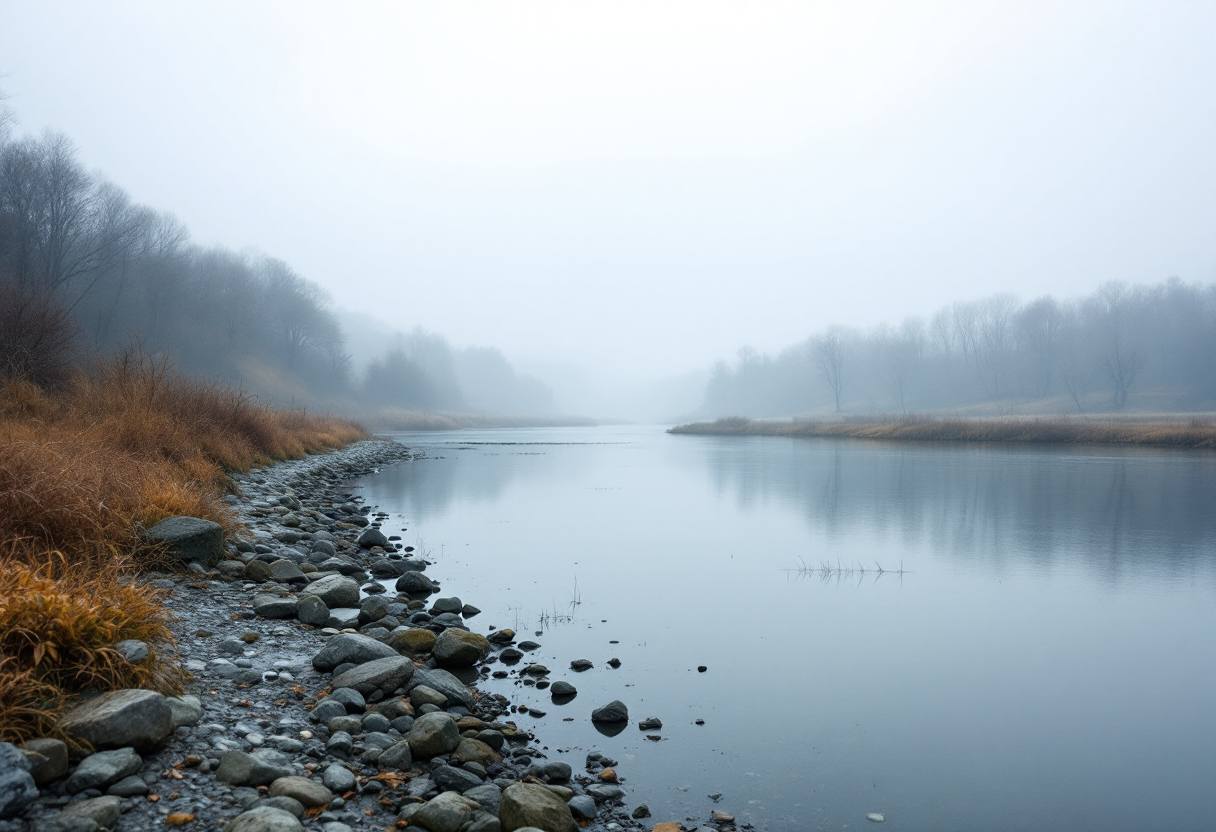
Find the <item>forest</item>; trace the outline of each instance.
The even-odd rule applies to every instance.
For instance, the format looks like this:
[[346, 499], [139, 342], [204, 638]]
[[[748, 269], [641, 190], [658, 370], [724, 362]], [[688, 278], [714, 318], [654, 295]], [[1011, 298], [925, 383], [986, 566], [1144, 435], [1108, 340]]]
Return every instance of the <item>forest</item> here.
[[771, 357], [744, 346], [733, 363], [719, 362], [714, 368], [699, 415], [765, 417], [800, 415], [957, 412], [983, 415], [1202, 411], [1216, 407], [1216, 286], [1191, 284], [1172, 278], [1151, 286], [1104, 282], [1087, 297], [1065, 301], [1045, 296], [1025, 303], [1006, 293], [945, 306], [926, 319], [911, 316], [897, 326], [884, 324], [866, 331], [834, 325]]

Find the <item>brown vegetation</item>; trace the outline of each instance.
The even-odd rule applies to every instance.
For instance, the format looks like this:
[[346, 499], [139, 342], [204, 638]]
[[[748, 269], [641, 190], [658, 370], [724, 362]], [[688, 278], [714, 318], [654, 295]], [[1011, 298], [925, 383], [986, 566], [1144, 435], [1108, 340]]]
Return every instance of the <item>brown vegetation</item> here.
[[94, 374], [79, 374], [51, 393], [22, 378], [0, 382], [0, 632], [0, 732], [6, 739], [45, 729], [48, 713], [72, 691], [135, 685], [168, 691], [178, 689], [176, 672], [153, 657], [141, 666], [127, 664], [113, 650], [114, 642], [133, 637], [155, 646], [169, 639], [168, 618], [154, 591], [130, 580], [137, 568], [160, 565], [161, 553], [141, 544], [138, 530], [169, 516], [182, 514], [212, 519], [232, 531], [236, 521], [220, 499], [234, 488], [227, 472], [343, 446], [368, 434], [349, 420], [264, 408], [238, 390], [177, 375], [163, 362], [132, 352], [100, 365]]
[[941, 418], [919, 417], [856, 419], [832, 421], [758, 421], [734, 417], [674, 427], [668, 433], [708, 435], [753, 435], [863, 439], [891, 441], [970, 442], [1119, 445], [1194, 448], [1216, 448], [1216, 421], [1210, 419], [1161, 417], [1142, 420], [1085, 418]]

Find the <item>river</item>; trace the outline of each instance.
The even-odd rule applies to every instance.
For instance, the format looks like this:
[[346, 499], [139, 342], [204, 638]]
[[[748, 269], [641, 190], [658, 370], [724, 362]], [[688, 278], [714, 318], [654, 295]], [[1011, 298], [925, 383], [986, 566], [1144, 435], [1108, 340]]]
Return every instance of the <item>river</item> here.
[[[655, 820], [707, 820], [710, 809], [727, 811], [763, 830], [839, 829], [867, 825], [867, 813], [883, 813], [886, 828], [911, 830], [1210, 829], [1216, 826], [1216, 454], [1122, 449], [876, 443], [760, 437], [669, 436], [659, 427], [625, 427], [396, 434], [425, 457], [360, 481], [364, 498], [390, 515], [384, 530], [428, 553], [444, 591], [482, 608], [471, 628], [511, 627], [542, 645], [530, 656], [579, 689], [573, 702], [556, 706], [544, 692], [506, 679], [481, 685], [547, 713], [516, 718], [577, 770], [591, 748], [619, 760], [633, 806], [646, 801]], [[615, 698], [629, 706], [631, 725], [614, 737], [591, 725], [590, 711]], [[590, 658], [594, 668], [579, 674], [566, 668], [574, 658]], [[661, 731], [640, 732], [639, 719], [661, 718]]]

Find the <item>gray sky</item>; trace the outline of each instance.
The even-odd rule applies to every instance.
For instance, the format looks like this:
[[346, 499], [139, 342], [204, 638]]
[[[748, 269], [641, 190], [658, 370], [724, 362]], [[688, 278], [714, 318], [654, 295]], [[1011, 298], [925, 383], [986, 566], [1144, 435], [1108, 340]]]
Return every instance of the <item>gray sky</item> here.
[[365, 307], [404, 329], [420, 323], [462, 345], [494, 345], [528, 367], [548, 360], [648, 378], [706, 367], [745, 343], [775, 351], [832, 322], [868, 325], [999, 291], [1066, 296], [1087, 293], [1102, 281], [1216, 280], [1216, 3], [1208, 2], [641, 2], [418, 3], [64, 2], [0, 0], [0, 72], [23, 131], [53, 126], [73, 136], [86, 160], [146, 203], [176, 212], [200, 242], [255, 247], [286, 260], [349, 307]]

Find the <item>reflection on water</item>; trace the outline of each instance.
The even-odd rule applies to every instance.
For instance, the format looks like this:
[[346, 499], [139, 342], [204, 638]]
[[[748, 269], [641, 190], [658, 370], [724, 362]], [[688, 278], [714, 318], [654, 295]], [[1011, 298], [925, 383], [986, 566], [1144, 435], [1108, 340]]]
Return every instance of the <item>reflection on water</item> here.
[[[417, 435], [402, 440], [428, 456], [365, 479], [363, 493], [435, 551], [434, 577], [484, 611], [471, 626], [537, 627], [542, 646], [528, 656], [579, 688], [576, 699], [561, 704], [513, 679], [487, 681], [485, 687], [550, 715], [516, 717], [577, 770], [587, 749], [621, 759], [623, 771], [659, 820], [707, 819], [710, 808], [724, 808], [761, 829], [855, 829], [872, 810], [885, 813], [890, 829], [1205, 829], [1216, 811], [1216, 502], [1216, 455], [1188, 453], [878, 444], [847, 441], [668, 436], [656, 429], [629, 427]], [[822, 581], [788, 571], [804, 562], [907, 569], [906, 576], [858, 574]], [[617, 736], [603, 736], [589, 723], [590, 710], [616, 698], [628, 703], [633, 722]], [[635, 722], [651, 715], [663, 719], [662, 742], [647, 742]], [[590, 658], [595, 668], [578, 674], [566, 670], [574, 658]]]

